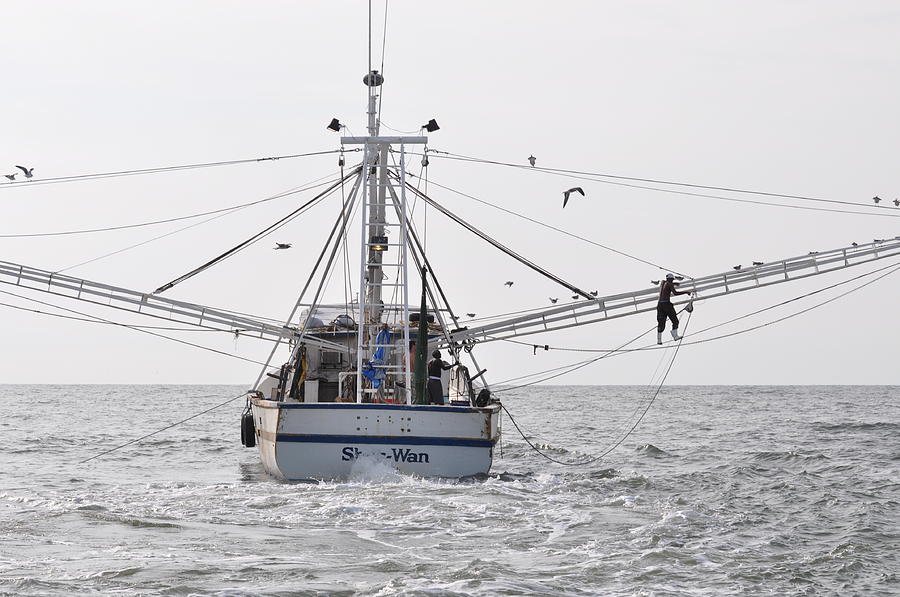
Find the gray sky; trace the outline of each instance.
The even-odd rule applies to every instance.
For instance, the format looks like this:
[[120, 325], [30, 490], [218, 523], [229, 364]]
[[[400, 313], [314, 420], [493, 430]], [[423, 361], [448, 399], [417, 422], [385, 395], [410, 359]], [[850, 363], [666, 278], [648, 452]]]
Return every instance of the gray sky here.
[[[389, 1], [382, 122], [406, 132], [435, 117], [443, 128], [430, 136], [433, 149], [523, 164], [534, 153], [537, 165], [821, 197], [870, 204], [872, 196], [900, 197], [895, 150], [900, 134], [900, 7], [894, 2], [452, 2]], [[28, 164], [40, 178], [335, 149], [339, 139], [323, 126], [336, 116], [355, 134], [365, 133], [366, 3], [358, 2], [7, 2], [0, 50], [5, 81], [0, 110], [5, 115], [0, 170]], [[748, 205], [562, 178], [535, 172], [433, 159], [429, 179], [609, 246], [694, 275], [900, 234], [900, 219]], [[781, 383], [900, 384], [899, 273], [834, 303], [760, 331], [683, 349], [668, 383], [752, 384]], [[34, 187], [0, 188], [0, 234], [44, 232], [118, 225], [191, 214], [263, 198], [336, 172], [336, 158], [331, 156]], [[0, 307], [3, 355], [0, 383], [252, 383], [258, 367], [126, 330], [64, 320]], [[170, 291], [166, 296], [273, 317], [286, 316], [336, 212], [337, 202], [326, 203], [236, 257]], [[428, 211], [428, 252], [456, 310], [486, 315], [546, 305], [548, 297], [568, 294]], [[309, 193], [269, 202], [65, 272], [146, 292], [193, 268], [268, 225], [310, 197]], [[609, 294], [647, 287], [659, 270], [558, 235], [431, 185], [431, 196], [536, 262], [583, 287]], [[183, 227], [195, 221], [107, 233], [36, 239], [0, 238], [0, 259], [55, 271]], [[690, 327], [706, 327], [860, 273], [851, 271], [705, 303], [696, 310]], [[479, 358], [492, 382], [582, 359], [584, 353], [547, 352], [507, 344], [485, 347]], [[649, 383], [661, 355], [654, 352], [602, 361], [553, 383]], [[533, 341], [575, 348], [612, 348], [654, 324], [653, 313]], [[268, 348], [247, 340], [197, 332], [185, 338], [250, 358], [260, 358]], [[380, 68], [384, 1], [374, 3], [373, 62]], [[561, 209], [561, 191], [577, 184], [588, 193]], [[742, 323], [727, 332], [789, 313], [788, 308]], [[292, 251], [271, 251], [274, 241], [295, 243]], [[339, 284], [331, 285], [328, 300], [343, 300]], [[2, 294], [0, 302], [39, 308]], [[84, 305], [33, 295], [80, 310]]]

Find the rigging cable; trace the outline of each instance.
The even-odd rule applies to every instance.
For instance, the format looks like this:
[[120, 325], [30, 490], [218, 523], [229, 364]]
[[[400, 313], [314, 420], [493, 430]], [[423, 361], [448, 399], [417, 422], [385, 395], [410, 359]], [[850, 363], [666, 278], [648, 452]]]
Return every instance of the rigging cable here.
[[94, 319], [96, 323], [104, 323], [134, 330], [189, 346], [201, 349], [232, 358], [256, 364], [262, 364], [261, 362], [222, 351], [209, 347], [197, 344], [155, 332], [144, 328], [147, 326], [135, 326], [106, 319], [98, 316], [53, 304], [30, 297], [13, 293], [8, 291], [0, 290], [0, 294], [4, 294], [58, 309], [67, 312]]
[[572, 291], [589, 299], [594, 298], [591, 294], [562, 279], [533, 262], [522, 256], [464, 220], [438, 203], [410, 184], [406, 183], [407, 188], [414, 192], [428, 204], [458, 224], [509, 256], [551, 280]]
[[656, 184], [663, 184], [688, 188], [706, 189], [778, 198], [792, 199], [865, 208], [884, 210], [895, 212], [894, 208], [880, 205], [872, 205], [800, 195], [793, 195], [743, 189], [686, 183], [645, 178], [629, 177], [566, 169], [526, 166], [519, 164], [483, 159], [431, 149], [436, 157], [460, 161], [504, 166], [532, 171], [538, 171], [561, 176], [619, 186], [690, 196], [761, 205], [828, 212], [861, 215], [872, 215], [888, 217], [900, 217], [898, 213], [878, 213], [829, 209], [745, 199], [716, 195], [673, 190], [601, 179], [608, 178]]
[[[385, 52], [386, 46], [387, 28], [388, 6], [388, 0], [385, 0], [384, 22], [382, 34], [383, 38], [381, 62], [381, 74], [383, 78], [384, 72]], [[382, 101], [383, 97], [383, 85], [380, 94], [379, 92], [378, 108], [378, 112], [377, 116], [379, 125], [381, 125]], [[371, 57], [370, 62], [371, 64]]]
[[[681, 346], [684, 335], [679, 338], [670, 361], [660, 382], [656, 384], [656, 388], [640, 415], [630, 428], [614, 443], [600, 453], [582, 461], [576, 462], [567, 462], [556, 459], [548, 455], [530, 441], [521, 429], [505, 405], [500, 405], [507, 414], [522, 437], [532, 449], [545, 458], [555, 463], [567, 466], [583, 466], [598, 461], [613, 451], [633, 433], [657, 398], [674, 364]], [[685, 320], [683, 331], [686, 331], [691, 318], [690, 313]], [[633, 417], [634, 413], [626, 419], [626, 421]]]
[[137, 169], [48, 178], [36, 180], [32, 179], [23, 181], [0, 183], [0, 189], [14, 187], [32, 187], [47, 184], [53, 184], [137, 175], [215, 167], [287, 159], [324, 155], [335, 153], [340, 150], [328, 150], [322, 151], [305, 153], [224, 161], [157, 167], [153, 168]]
[[54, 274], [65, 272], [127, 251], [176, 234], [226, 216], [235, 212], [230, 210], [230, 212], [222, 213], [200, 221], [151, 238], [90, 259], [53, 271]]
[[83, 234], [121, 230], [155, 225], [190, 219], [237, 210], [267, 202], [328, 184], [333, 181], [318, 182], [326, 178], [330, 179], [333, 175], [329, 174], [303, 186], [295, 188], [261, 199], [220, 209], [183, 216], [132, 224], [90, 229], [75, 230], [52, 232], [15, 234], [0, 234], [0, 238], [13, 238], [46, 237]]
[[[76, 321], [90, 323], [120, 325], [114, 322], [99, 321], [85, 317], [77, 317], [33, 309], [10, 303], [0, 302], [0, 306], [47, 316]], [[133, 328], [162, 330], [188, 332], [215, 332], [232, 334], [235, 332], [210, 328], [202, 328], [198, 329], [164, 326], [132, 325]]]
[[159, 294], [194, 276], [239, 252], [283, 226], [301, 214], [307, 208], [328, 196], [332, 192], [349, 177], [354, 175], [360, 168], [356, 168], [349, 174], [327, 188], [312, 199], [271, 225], [239, 244], [191, 271], [157, 288], [152, 294]]
[[[344, 295], [344, 314], [348, 316], [348, 297], [352, 296], [352, 287], [348, 288], [350, 280], [349, 271], [349, 259], [347, 243], [347, 234], [346, 236], [348, 214], [346, 212], [346, 207], [342, 207], [344, 219], [344, 232], [340, 240], [342, 243], [342, 259], [343, 273], [342, 288]], [[344, 163], [343, 154], [339, 159], [342, 183], [341, 184], [341, 202], [342, 206], [346, 206], [346, 196], [344, 182]]]
[[[345, 231], [344, 228], [346, 212], [349, 204], [355, 204], [357, 195], [366, 175], [367, 168], [357, 168], [354, 173], [357, 177], [351, 190], [350, 197], [341, 205], [341, 210], [329, 235], [303, 287], [297, 300], [290, 313], [285, 320], [285, 326], [290, 323], [300, 306], [306, 291], [308, 290], [334, 236], [340, 226], [342, 235]], [[335, 256], [341, 245], [341, 236], [334, 240], [334, 246], [324, 271], [322, 280], [310, 305], [307, 318], [300, 330], [299, 338], [302, 339], [317, 303], [324, 282]], [[253, 390], [258, 390], [259, 385], [277, 350], [283, 340], [279, 338], [270, 352], [263, 367], [253, 385]]]
[[96, 454], [86, 459], [80, 461], [76, 464], [83, 464], [105, 455], [141, 441], [159, 433], [167, 430], [210, 412], [246, 396], [247, 394], [243, 393], [200, 412], [194, 414], [188, 417], [152, 432]]
[[625, 257], [629, 258], [656, 268], [690, 278], [692, 277], [681, 272], [641, 258], [575, 234], [524, 215], [465, 193], [437, 183], [432, 180], [431, 184], [488, 206], [492, 207], [501, 211], [563, 234]]

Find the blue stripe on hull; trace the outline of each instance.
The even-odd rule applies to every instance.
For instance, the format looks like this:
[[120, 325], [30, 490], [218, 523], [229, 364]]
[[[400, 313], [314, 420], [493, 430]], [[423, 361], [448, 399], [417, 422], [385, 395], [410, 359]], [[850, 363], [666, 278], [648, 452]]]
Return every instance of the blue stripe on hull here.
[[277, 434], [276, 442], [338, 443], [343, 444], [371, 444], [452, 446], [477, 447], [492, 447], [494, 443], [492, 440], [456, 438], [424, 437], [361, 436], [351, 435], [310, 435], [288, 434]]

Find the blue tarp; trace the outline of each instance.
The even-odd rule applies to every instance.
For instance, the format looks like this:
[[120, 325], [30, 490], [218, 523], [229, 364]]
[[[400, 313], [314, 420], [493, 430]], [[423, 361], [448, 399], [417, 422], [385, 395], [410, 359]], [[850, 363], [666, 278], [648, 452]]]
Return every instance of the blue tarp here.
[[385, 371], [382, 367], [384, 364], [384, 357], [386, 350], [386, 345], [391, 343], [392, 335], [390, 329], [382, 329], [376, 337], [375, 344], [379, 345], [373, 353], [373, 358], [363, 367], [362, 374], [372, 383], [372, 387], [376, 389], [379, 388], [385, 375]]

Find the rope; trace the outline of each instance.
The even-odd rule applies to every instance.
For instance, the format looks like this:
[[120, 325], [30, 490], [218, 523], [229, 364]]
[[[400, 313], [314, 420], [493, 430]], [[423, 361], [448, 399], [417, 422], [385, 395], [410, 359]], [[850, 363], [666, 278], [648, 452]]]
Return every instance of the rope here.
[[[388, 4], [388, 0], [385, 0], [384, 22], [382, 34], [383, 38], [381, 62], [381, 73], [383, 78], [384, 72], [384, 67], [386, 43], [387, 31]], [[379, 95], [377, 116], [379, 125], [381, 124], [381, 119], [383, 95], [383, 85], [381, 92]], [[371, 64], [371, 57], [370, 62]]]
[[57, 305], [26, 296], [6, 291], [0, 290], [0, 294], [4, 294], [58, 309], [65, 312], [74, 313], [81, 316], [93, 319], [97, 323], [102, 323], [113, 325], [130, 329], [165, 339], [196, 348], [208, 351], [235, 359], [256, 364], [263, 364], [262, 362], [201, 345], [151, 331], [145, 326], [136, 326], [108, 320], [101, 317]]
[[461, 226], [504, 253], [542, 275], [568, 289], [589, 299], [595, 298], [586, 291], [581, 289], [562, 279], [504, 245], [489, 235], [483, 232], [433, 200], [413, 186], [407, 182], [406, 186], [424, 201]]
[[[681, 346], [684, 335], [682, 335], [678, 341], [668, 366], [665, 371], [652, 396], [636, 421], [618, 440], [599, 454], [578, 462], [568, 462], [556, 459], [548, 455], [530, 441], [524, 433], [507, 408], [501, 402], [501, 407], [509, 416], [515, 427], [527, 444], [536, 452], [546, 459], [558, 464], [566, 466], [585, 466], [603, 458], [614, 450], [631, 435], [643, 419], [658, 396], [674, 364]], [[691, 317], [690, 313], [685, 320], [684, 331], [686, 331]], [[625, 420], [631, 419], [637, 410]]]
[[[287, 325], [293, 318], [300, 306], [304, 296], [312, 283], [318, 269], [339, 226], [340, 226], [340, 234], [334, 242], [334, 247], [328, 260], [323, 276], [323, 283], [328, 274], [335, 255], [341, 245], [341, 235], [346, 234], [346, 215], [348, 204], [355, 204], [358, 191], [364, 182], [365, 170], [361, 168], [352, 173], [357, 176], [348, 198], [342, 203], [341, 210], [327, 239], [295, 303], [285, 321]], [[277, 339], [252, 387], [256, 391], [277, 350], [281, 344], [282, 338]], [[301, 327], [299, 337], [302, 338], [311, 319], [322, 287], [321, 283], [309, 307], [307, 319]]]
[[[80, 317], [70, 316], [33, 309], [9, 303], [0, 302], [0, 306], [4, 306], [13, 309], [64, 319], [89, 323], [106, 324], [110, 324], [110, 322], [100, 321], [86, 317]], [[164, 326], [132, 325], [131, 327], [139, 329], [148, 329], [189, 332], [216, 332], [233, 334], [234, 332], [210, 328], [202, 328], [198, 329], [178, 327]], [[112, 325], [118, 325], [113, 322]], [[240, 333], [238, 329], [236, 332]]]
[[690, 278], [691, 277], [678, 271], [644, 259], [631, 254], [594, 241], [540, 221], [473, 196], [440, 184], [431, 180], [431, 184], [483, 204], [551, 230], [555, 231], [625, 257], [656, 268]]
[[309, 201], [282, 218], [248, 239], [191, 271], [163, 285], [155, 290], [152, 294], [159, 294], [194, 276], [239, 252], [283, 226], [300, 215], [308, 208], [326, 197], [349, 177], [355, 175], [358, 169], [354, 169], [350, 174], [330, 186]]
[[292, 189], [258, 200], [215, 210], [176, 217], [139, 223], [99, 228], [53, 232], [10, 234], [0, 234], [0, 238], [46, 237], [83, 234], [121, 230], [143, 227], [190, 219], [242, 209], [308, 190], [331, 183], [333, 181], [317, 182], [325, 178], [331, 178], [330, 174], [304, 186]]
[[172, 428], [224, 406], [238, 399], [247, 396], [243, 393], [195, 414], [145, 435], [104, 451], [98, 453], [86, 459], [80, 461], [76, 464], [83, 464], [133, 444], [138, 443], [152, 436]]
[[[14, 186], [31, 187], [47, 184], [55, 184], [68, 182], [137, 175], [225, 166], [257, 162], [280, 160], [331, 154], [341, 150], [329, 150], [323, 151], [286, 155], [202, 163], [167, 166], [160, 167], [96, 173], [50, 178], [0, 183], [0, 189]], [[359, 151], [358, 148], [351, 151]]]
[[734, 188], [695, 184], [646, 178], [629, 177], [600, 173], [554, 168], [534, 167], [467, 156], [432, 149], [436, 156], [446, 159], [503, 166], [538, 171], [583, 180], [587, 180], [607, 184], [675, 194], [753, 204], [817, 211], [863, 215], [872, 215], [888, 217], [900, 217], [898, 213], [877, 213], [841, 210], [767, 202], [715, 195], [673, 190], [598, 179], [598, 177], [661, 184], [691, 188], [706, 189], [771, 197], [793, 199], [830, 204], [845, 205], [895, 211], [891, 207], [873, 204], [871, 205], [806, 196], [775, 193]]

